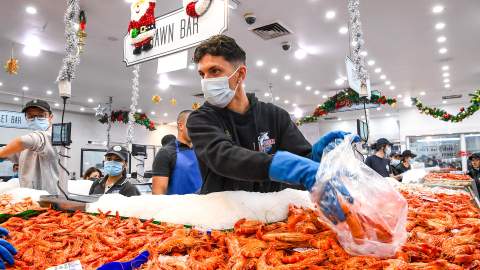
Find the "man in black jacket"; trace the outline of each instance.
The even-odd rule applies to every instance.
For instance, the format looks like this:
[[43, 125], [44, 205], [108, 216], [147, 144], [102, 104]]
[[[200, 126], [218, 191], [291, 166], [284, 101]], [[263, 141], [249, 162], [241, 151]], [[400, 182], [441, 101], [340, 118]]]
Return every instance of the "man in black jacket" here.
[[315, 181], [315, 177], [324, 147], [336, 138], [343, 138], [345, 132], [333, 132], [328, 134], [312, 147], [295, 125], [286, 111], [272, 104], [260, 102], [253, 94], [246, 94], [242, 84], [247, 75], [246, 54], [232, 38], [219, 34], [202, 43], [195, 51], [194, 60], [198, 65], [198, 71], [202, 79], [202, 89], [206, 101], [202, 107], [192, 113], [186, 123], [199, 161], [204, 182], [201, 193], [207, 193], [231, 190], [239, 190], [261, 192], [270, 192], [279, 191], [288, 187], [296, 187], [311, 189]]

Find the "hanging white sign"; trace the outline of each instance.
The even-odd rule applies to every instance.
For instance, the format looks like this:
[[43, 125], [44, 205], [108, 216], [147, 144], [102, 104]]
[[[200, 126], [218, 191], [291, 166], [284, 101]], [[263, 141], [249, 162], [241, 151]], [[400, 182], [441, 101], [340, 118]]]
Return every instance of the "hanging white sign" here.
[[0, 127], [26, 129], [27, 127], [26, 119], [24, 113], [19, 112], [7, 111], [0, 111]]
[[144, 51], [137, 55], [133, 54], [134, 47], [128, 32], [124, 38], [124, 62], [129, 66], [144, 62], [185, 50], [198, 45], [203, 41], [214, 35], [220, 34], [227, 30], [228, 20], [228, 0], [213, 0], [207, 12], [199, 18], [193, 18], [187, 15], [184, 8], [172, 12], [163, 16], [156, 18], [155, 28], [155, 34], [153, 38], [153, 48], [147, 51]]
[[367, 85], [367, 89], [366, 93], [363, 92], [361, 88], [361, 81], [359, 78], [355, 69], [355, 65], [349, 57], [346, 57], [346, 65], [347, 75], [349, 87], [359, 94], [361, 96], [366, 96], [370, 98], [371, 94], [371, 89], [370, 80], [368, 79], [366, 83]]

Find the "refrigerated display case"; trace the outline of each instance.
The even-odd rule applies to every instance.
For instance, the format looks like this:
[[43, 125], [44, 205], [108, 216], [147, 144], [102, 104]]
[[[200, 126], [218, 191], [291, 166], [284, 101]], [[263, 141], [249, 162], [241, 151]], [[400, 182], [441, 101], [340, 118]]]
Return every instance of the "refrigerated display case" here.
[[434, 167], [439, 166], [440, 168], [444, 168], [452, 170], [462, 170], [462, 157], [461, 153], [462, 149], [462, 142], [463, 136], [460, 134], [449, 134], [447, 135], [417, 136], [411, 136], [407, 137], [408, 143], [408, 148], [417, 155], [415, 161], [418, 162], [424, 163], [425, 167]]

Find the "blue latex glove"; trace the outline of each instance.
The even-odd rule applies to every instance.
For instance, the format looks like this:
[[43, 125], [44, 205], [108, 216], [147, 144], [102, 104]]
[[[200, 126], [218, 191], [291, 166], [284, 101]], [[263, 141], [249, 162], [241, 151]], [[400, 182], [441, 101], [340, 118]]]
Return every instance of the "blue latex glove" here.
[[338, 196], [342, 196], [348, 203], [353, 204], [354, 200], [350, 194], [345, 186], [335, 178], [333, 178], [325, 184], [323, 192], [320, 196], [319, 202], [318, 202], [320, 209], [326, 217], [332, 221], [335, 224], [343, 222], [346, 220], [345, 214], [340, 205], [338, 200]]
[[278, 151], [274, 156], [271, 164], [269, 170], [269, 176], [272, 181], [283, 182], [294, 185], [303, 185], [307, 190], [311, 190], [311, 189], [315, 182], [315, 178], [319, 165], [319, 163], [303, 157], [284, 151]]
[[[13, 255], [17, 254], [17, 250], [10, 243], [3, 239], [0, 239], [0, 269], [5, 269], [5, 265], [4, 262], [7, 262], [7, 264], [12, 265], [14, 264], [14, 260]], [[0, 227], [0, 235], [3, 236], [7, 236], [9, 231], [2, 227]]]
[[[316, 175], [320, 164], [309, 159], [284, 151], [278, 151], [274, 156], [269, 169], [269, 176], [272, 181], [289, 183], [295, 185], [301, 184], [310, 192], [316, 181]], [[334, 178], [325, 184], [323, 192], [320, 196], [319, 206], [324, 215], [335, 224], [345, 221], [346, 217], [337, 199], [339, 195], [343, 196], [346, 201], [353, 204], [353, 198], [350, 194], [345, 186], [335, 178]]]
[[[352, 133], [341, 131], [331, 131], [326, 134], [319, 139], [312, 147], [312, 160], [318, 162], [320, 162], [322, 156], [325, 148], [332, 142], [333, 142], [337, 139], [344, 139], [345, 136], [350, 134]], [[355, 136], [353, 142], [360, 142], [360, 138], [357, 136]]]
[[140, 268], [142, 265], [148, 261], [149, 253], [148, 251], [144, 251], [138, 256], [132, 260], [127, 262], [113, 262], [105, 264], [97, 269], [98, 270], [132, 270]]

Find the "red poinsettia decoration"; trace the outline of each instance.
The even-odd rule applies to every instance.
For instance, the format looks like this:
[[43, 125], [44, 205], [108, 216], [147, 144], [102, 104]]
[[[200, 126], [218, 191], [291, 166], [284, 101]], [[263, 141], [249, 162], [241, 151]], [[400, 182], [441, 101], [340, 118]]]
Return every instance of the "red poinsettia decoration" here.
[[[112, 111], [111, 115], [109, 116], [106, 114], [100, 119], [98, 121], [104, 124], [108, 122], [108, 118], [110, 118], [110, 121], [114, 123], [114, 122], [118, 122], [122, 123], [127, 124], [129, 119], [129, 111]], [[149, 130], [152, 131], [156, 130], [155, 123], [146, 116], [146, 114], [142, 113], [135, 113], [134, 115], [135, 123], [143, 126]]]

